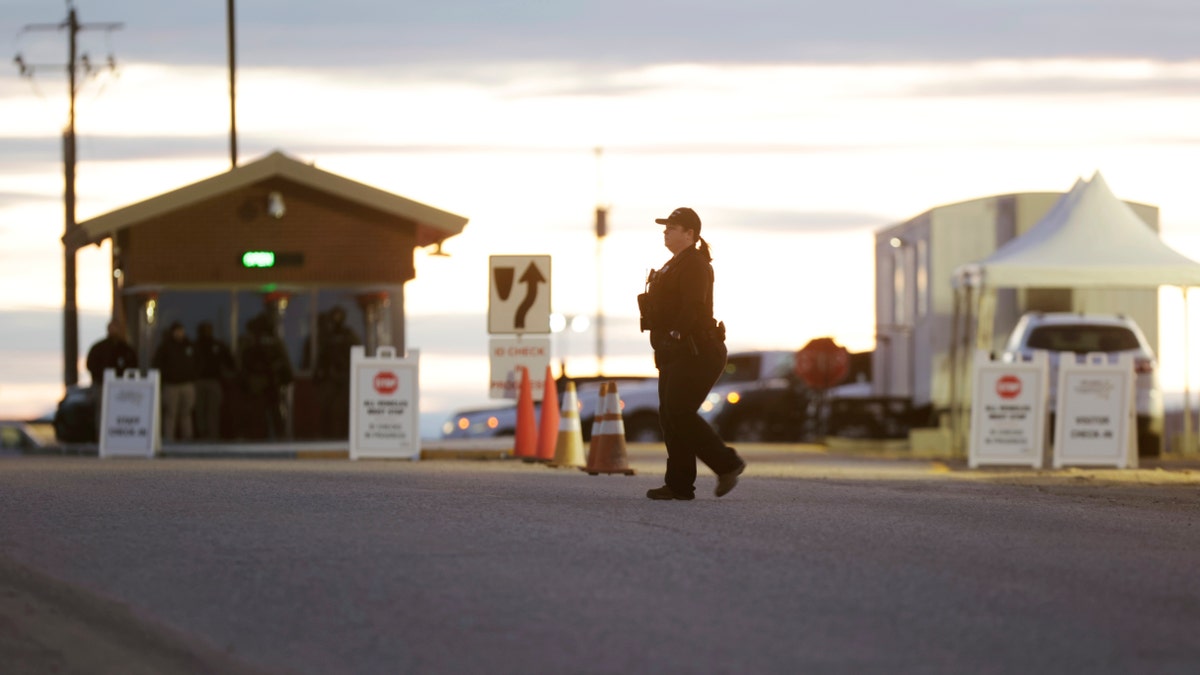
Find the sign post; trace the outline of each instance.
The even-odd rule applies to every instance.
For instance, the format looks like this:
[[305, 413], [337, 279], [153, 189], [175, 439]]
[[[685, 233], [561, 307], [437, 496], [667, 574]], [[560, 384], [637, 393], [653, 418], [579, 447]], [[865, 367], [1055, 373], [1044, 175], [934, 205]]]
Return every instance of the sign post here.
[[1036, 352], [1032, 361], [1012, 363], [992, 361], [986, 352], [976, 351], [970, 437], [968, 458], [969, 468], [976, 468], [982, 464], [1003, 465], [1026, 465], [1040, 469], [1045, 464], [1048, 365], [1047, 353]]
[[408, 358], [397, 358], [394, 347], [384, 346], [378, 348], [376, 357], [366, 357], [363, 346], [353, 346], [351, 350], [350, 454], [352, 460], [363, 458], [396, 458], [418, 460], [420, 455], [419, 414], [419, 357], [415, 349], [409, 352]]
[[1134, 365], [1131, 355], [1119, 353], [1116, 363], [1109, 363], [1109, 355], [1101, 353], [1087, 354], [1081, 362], [1072, 354], [1063, 354], [1060, 360], [1053, 460], [1055, 469], [1070, 465], [1111, 466], [1118, 468], [1136, 468], [1138, 463], [1134, 398]]
[[104, 373], [104, 386], [101, 407], [101, 425], [99, 437], [99, 454], [100, 458], [119, 457], [154, 458], [160, 450], [160, 386], [159, 371], [151, 368], [144, 377], [134, 369], [126, 370], [119, 378], [114, 369], [106, 369]]

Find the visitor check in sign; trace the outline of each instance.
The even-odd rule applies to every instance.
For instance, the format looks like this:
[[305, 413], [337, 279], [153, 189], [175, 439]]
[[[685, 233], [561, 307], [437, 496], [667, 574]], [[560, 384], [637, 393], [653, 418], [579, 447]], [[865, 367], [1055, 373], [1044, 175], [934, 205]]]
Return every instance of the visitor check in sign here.
[[1109, 363], [1106, 354], [1090, 354], [1085, 357], [1064, 358], [1060, 361], [1054, 456], [1054, 468], [1073, 465], [1110, 466], [1117, 468], [1137, 468], [1137, 455], [1133, 359], [1127, 354], [1119, 354], [1116, 363]]
[[154, 457], [160, 449], [160, 405], [161, 399], [159, 371], [151, 368], [143, 377], [135, 370], [128, 370], [118, 377], [113, 369], [105, 369], [99, 436], [99, 454], [100, 458], [115, 457]]

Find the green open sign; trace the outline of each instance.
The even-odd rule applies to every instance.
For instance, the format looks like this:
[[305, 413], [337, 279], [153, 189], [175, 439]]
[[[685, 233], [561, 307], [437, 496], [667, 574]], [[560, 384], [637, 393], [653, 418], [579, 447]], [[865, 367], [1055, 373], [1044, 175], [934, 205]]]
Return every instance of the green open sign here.
[[248, 251], [242, 254], [242, 265], [246, 268], [270, 268], [275, 266], [275, 253], [272, 251]]

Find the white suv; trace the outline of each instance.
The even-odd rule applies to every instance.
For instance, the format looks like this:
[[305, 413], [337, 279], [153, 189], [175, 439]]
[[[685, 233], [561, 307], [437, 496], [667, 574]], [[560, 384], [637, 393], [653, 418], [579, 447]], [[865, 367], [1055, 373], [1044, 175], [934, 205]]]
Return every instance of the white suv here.
[[1160, 454], [1163, 425], [1163, 401], [1158, 379], [1156, 357], [1138, 325], [1128, 317], [1112, 314], [1051, 313], [1029, 312], [1022, 316], [1011, 334], [1002, 357], [1003, 361], [1012, 362], [1030, 359], [1035, 351], [1049, 352], [1050, 411], [1053, 416], [1057, 398], [1058, 364], [1061, 353], [1085, 354], [1090, 353], [1133, 353], [1136, 374], [1135, 393], [1139, 455], [1151, 456]]

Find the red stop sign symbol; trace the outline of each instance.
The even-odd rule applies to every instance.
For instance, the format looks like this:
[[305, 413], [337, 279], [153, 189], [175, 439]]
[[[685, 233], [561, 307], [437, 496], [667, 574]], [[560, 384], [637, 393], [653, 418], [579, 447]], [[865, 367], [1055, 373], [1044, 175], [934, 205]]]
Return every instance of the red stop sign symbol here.
[[381, 371], [374, 376], [373, 384], [376, 391], [381, 394], [388, 395], [394, 393], [398, 388], [399, 380], [395, 373], [390, 371]]
[[1013, 375], [1004, 375], [997, 380], [996, 385], [996, 391], [999, 396], [1004, 399], [1012, 399], [1017, 397], [1022, 391], [1022, 384], [1020, 379]]
[[848, 375], [850, 367], [850, 357], [848, 351], [828, 337], [812, 339], [796, 355], [794, 372], [811, 388], [817, 390], [827, 389], [839, 383]]

